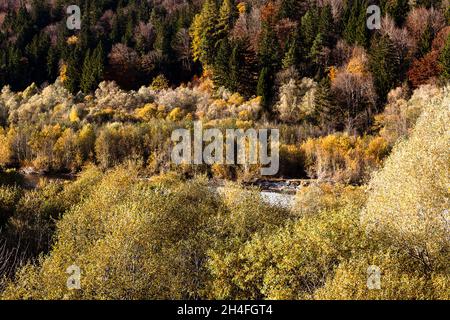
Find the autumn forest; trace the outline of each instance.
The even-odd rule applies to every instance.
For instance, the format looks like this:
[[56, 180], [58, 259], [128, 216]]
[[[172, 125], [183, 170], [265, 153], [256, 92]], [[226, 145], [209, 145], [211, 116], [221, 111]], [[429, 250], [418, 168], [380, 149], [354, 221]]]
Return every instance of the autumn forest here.
[[[450, 0], [0, 0], [0, 300], [21, 299], [232, 300], [415, 299], [450, 300], [450, 181]], [[231, 130], [248, 133], [236, 149], [251, 158], [252, 134], [276, 129], [267, 153], [277, 160], [276, 174], [262, 176], [263, 159], [248, 164], [233, 153], [229, 162], [178, 163], [174, 161], [174, 131], [194, 134], [198, 124], [223, 136]], [[254, 146], [262, 154], [261, 136]], [[228, 147], [213, 154], [230, 152]]]

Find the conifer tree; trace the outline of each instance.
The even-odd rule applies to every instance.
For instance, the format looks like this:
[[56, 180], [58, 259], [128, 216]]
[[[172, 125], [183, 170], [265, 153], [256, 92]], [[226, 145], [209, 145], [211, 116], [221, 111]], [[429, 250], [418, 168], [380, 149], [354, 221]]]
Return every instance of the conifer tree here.
[[397, 25], [400, 26], [403, 24], [407, 16], [410, 9], [410, 1], [408, 0], [382, 0], [380, 4], [382, 11], [386, 13], [393, 18]]
[[280, 49], [279, 45], [278, 40], [274, 31], [272, 27], [268, 24], [264, 24], [261, 39], [259, 46], [259, 60], [262, 67], [268, 67], [273, 73], [278, 69], [280, 60]]
[[66, 78], [64, 82], [64, 85], [67, 90], [73, 94], [77, 94], [80, 89], [80, 83], [81, 73], [79, 68], [81, 61], [80, 57], [82, 53], [75, 49], [68, 57], [66, 63], [67, 67], [66, 72]]
[[229, 70], [230, 66], [229, 64], [230, 60], [231, 50], [230, 44], [227, 38], [223, 38], [219, 43], [217, 55], [215, 59], [214, 68], [214, 78], [213, 76], [214, 81], [217, 86], [223, 86], [227, 88], [230, 86], [229, 81]]
[[395, 48], [391, 40], [386, 36], [378, 36], [372, 43], [370, 54], [369, 65], [374, 78], [374, 82], [379, 98], [384, 101], [390, 89], [395, 85], [399, 70], [399, 62], [395, 50]]
[[333, 19], [331, 6], [327, 4], [322, 8], [318, 25], [318, 33], [320, 33], [322, 38], [323, 45], [326, 46], [330, 46], [332, 41], [333, 29], [334, 29], [333, 24]]
[[194, 61], [200, 60], [205, 65], [209, 65], [213, 63], [215, 50], [216, 39], [217, 15], [217, 8], [214, 0], [206, 0], [203, 5], [200, 13], [196, 15], [190, 29], [190, 34], [192, 38], [192, 43], [193, 57]]
[[335, 104], [332, 93], [331, 88], [331, 79], [327, 76], [322, 79], [319, 83], [316, 92], [314, 96], [314, 103], [316, 107], [317, 112], [317, 116], [319, 120], [320, 127], [327, 133], [334, 129], [337, 122], [335, 119], [339, 117], [339, 113], [336, 112], [335, 108]]
[[417, 48], [418, 47], [417, 51], [418, 57], [422, 57], [431, 50], [432, 42], [434, 37], [434, 33], [433, 28], [430, 22], [422, 33], [419, 40], [418, 44]]
[[315, 67], [315, 73], [317, 78], [320, 78], [323, 74], [325, 66], [321, 58], [324, 51], [324, 41], [322, 33], [318, 33], [314, 41], [310, 51], [309, 56]]
[[351, 44], [358, 44], [367, 47], [369, 38], [369, 31], [367, 27], [367, 13], [366, 11], [368, 6], [366, 0], [356, 0], [348, 2], [346, 11], [348, 11], [346, 14], [348, 17], [346, 21], [343, 33], [343, 36], [346, 41]]
[[284, 57], [282, 61], [282, 69], [286, 69], [290, 67], [296, 67], [298, 63], [298, 50], [297, 41], [299, 41], [295, 38], [292, 38], [294, 39], [289, 41], [287, 46], [287, 50]]
[[81, 90], [86, 94], [87, 94], [95, 90], [98, 84], [102, 80], [103, 74], [103, 51], [101, 42], [92, 53], [89, 49], [86, 54], [84, 59], [81, 77], [80, 86]]
[[439, 61], [442, 69], [442, 77], [446, 80], [450, 80], [450, 33], [446, 41], [445, 45], [441, 53]]
[[48, 51], [46, 63], [47, 72], [47, 76], [49, 81], [52, 82], [56, 79], [58, 72], [58, 54], [57, 49], [52, 46], [51, 45]]
[[234, 0], [223, 0], [222, 4], [220, 8], [219, 15], [216, 28], [217, 30], [215, 34], [215, 38], [217, 39], [217, 43], [222, 39], [227, 36], [228, 36], [229, 32], [233, 26], [238, 16], [238, 12], [234, 2]]
[[267, 67], [263, 67], [259, 75], [259, 77], [257, 85], [257, 95], [261, 97], [261, 103], [264, 108], [268, 111], [269, 106], [271, 102], [272, 96], [271, 97], [272, 81], [271, 76]]
[[85, 94], [89, 93], [94, 85], [95, 81], [93, 72], [91, 54], [89, 48], [84, 59], [82, 70], [81, 80], [80, 85], [81, 89]]
[[316, 36], [317, 32], [317, 10], [314, 8], [309, 9], [301, 19], [301, 34], [304, 41], [304, 44], [308, 51], [310, 49]]

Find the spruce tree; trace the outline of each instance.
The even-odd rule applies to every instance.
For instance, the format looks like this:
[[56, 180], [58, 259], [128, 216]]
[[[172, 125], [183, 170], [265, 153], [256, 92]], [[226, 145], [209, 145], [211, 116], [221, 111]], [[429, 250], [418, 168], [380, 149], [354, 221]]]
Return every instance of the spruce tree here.
[[91, 55], [90, 50], [88, 50], [85, 56], [83, 64], [82, 71], [80, 86], [83, 93], [87, 94], [91, 91], [95, 81], [93, 72]]
[[369, 66], [374, 78], [374, 82], [378, 96], [382, 102], [385, 101], [388, 92], [395, 85], [398, 78], [399, 68], [399, 62], [396, 53], [395, 47], [388, 36], [379, 36], [373, 40], [370, 52]]
[[217, 54], [214, 65], [214, 73], [213, 80], [217, 86], [223, 86], [229, 89], [230, 85], [230, 65], [229, 65], [231, 53], [231, 49], [230, 44], [227, 38], [225, 38], [219, 41], [219, 46]]
[[269, 111], [268, 109], [270, 105], [272, 97], [271, 93], [272, 89], [272, 81], [271, 76], [267, 67], [263, 67], [260, 73], [257, 85], [257, 95], [261, 97], [261, 102], [262, 106], [267, 110], [265, 111]]
[[368, 6], [366, 0], [356, 0], [354, 1], [348, 2], [346, 11], [348, 11], [345, 15], [347, 20], [346, 20], [344, 28], [343, 35], [344, 39], [350, 44], [358, 44], [362, 46], [367, 47], [369, 40], [370, 35], [367, 26], [367, 10], [366, 12]]
[[95, 82], [95, 87], [103, 80], [104, 68], [105, 61], [104, 54], [103, 46], [101, 42], [100, 42], [95, 49], [92, 56], [93, 61], [92, 64], [93, 71]]
[[309, 57], [314, 64], [315, 70], [315, 77], [317, 78], [321, 78], [323, 74], [325, 66], [321, 58], [323, 53], [324, 47], [324, 40], [322, 34], [323, 33], [318, 33], [314, 41], [309, 54]]
[[278, 40], [272, 26], [264, 23], [261, 39], [259, 46], [259, 60], [262, 67], [268, 67], [273, 73], [278, 69], [280, 60], [280, 49], [279, 45]]
[[298, 39], [294, 38], [288, 42], [287, 46], [287, 50], [282, 61], [282, 68], [285, 69], [292, 67], [296, 67], [298, 63], [298, 51], [297, 40]]
[[381, 2], [381, 6], [382, 12], [384, 12], [388, 14], [392, 17], [398, 26], [401, 26], [404, 22], [407, 16], [410, 9], [410, 7], [409, 0], [382, 0]]
[[428, 23], [427, 26], [421, 35], [418, 44], [418, 50], [417, 48], [418, 57], [422, 57], [431, 50], [432, 42], [434, 38], [434, 32], [431, 23]]
[[314, 96], [314, 103], [316, 107], [318, 121], [321, 128], [327, 133], [333, 130], [336, 126], [339, 120], [339, 115], [336, 111], [334, 99], [331, 89], [331, 79], [327, 76], [322, 79], [319, 83], [316, 92]]
[[330, 46], [332, 43], [333, 32], [334, 28], [333, 23], [333, 18], [331, 6], [327, 4], [322, 8], [318, 25], [318, 31], [322, 36], [322, 41], [324, 46]]
[[66, 74], [67, 77], [64, 83], [65, 88], [74, 95], [77, 94], [80, 89], [80, 82], [81, 74], [80, 70], [81, 54], [78, 50], [74, 50], [67, 59], [66, 63], [67, 67]]
[[450, 80], [450, 33], [448, 37], [447, 37], [445, 45], [442, 51], [439, 59], [440, 65], [442, 69], [442, 74], [441, 72], [442, 77], [446, 80]]
[[51, 45], [48, 51], [46, 64], [47, 72], [47, 79], [51, 82], [53, 82], [56, 78], [58, 74], [58, 61], [59, 59], [57, 49], [52, 46]]
[[305, 13], [305, 14], [301, 19], [301, 29], [300, 29], [302, 37], [305, 47], [309, 49], [312, 45], [317, 33], [317, 28], [318, 28], [317, 24], [318, 18], [317, 11], [315, 7], [313, 7]]
[[92, 53], [89, 49], [85, 56], [83, 64], [80, 85], [80, 87], [83, 93], [87, 94], [95, 90], [98, 84], [103, 78], [103, 50], [100, 42], [96, 49]]
[[250, 48], [249, 41], [245, 40], [237, 40], [234, 45], [234, 51], [237, 53], [235, 61], [233, 58], [233, 54], [230, 64], [236, 72], [231, 72], [237, 80], [237, 91], [247, 98], [254, 95], [257, 77], [257, 63], [255, 58], [254, 53]]

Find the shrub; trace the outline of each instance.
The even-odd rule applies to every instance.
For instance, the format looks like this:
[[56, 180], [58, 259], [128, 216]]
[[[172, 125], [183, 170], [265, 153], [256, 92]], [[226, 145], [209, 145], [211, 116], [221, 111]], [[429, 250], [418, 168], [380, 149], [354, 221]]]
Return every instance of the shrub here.
[[448, 110], [450, 99], [447, 87], [445, 97], [439, 96], [429, 98], [409, 139], [402, 141], [396, 145], [390, 157], [386, 160], [384, 168], [375, 174], [369, 186], [371, 191], [363, 217], [368, 230], [394, 246], [409, 253], [415, 259], [419, 259], [427, 272], [446, 267], [448, 273], [448, 256], [450, 241], [448, 234], [448, 217], [449, 197], [448, 180], [450, 148], [449, 133], [450, 114]]
[[9, 218], [14, 213], [17, 203], [22, 195], [21, 189], [17, 187], [4, 186], [0, 186], [0, 230], [3, 228], [6, 222]]
[[251, 240], [245, 243], [237, 249], [222, 253], [212, 250], [209, 264], [213, 277], [212, 298], [219, 299], [303, 299], [312, 298], [315, 290], [323, 285], [327, 274], [331, 273], [340, 262], [346, 260], [351, 256], [353, 251], [363, 249], [367, 246], [363, 230], [358, 227], [359, 223], [358, 213], [354, 210], [341, 210], [339, 211], [325, 211], [316, 215], [295, 222], [269, 235], [260, 233], [254, 235]]
[[306, 170], [309, 176], [321, 180], [325, 180], [337, 182], [356, 183], [364, 182], [368, 177], [371, 171], [379, 167], [384, 156], [387, 154], [388, 146], [382, 138], [373, 138], [369, 136], [363, 137], [357, 137], [344, 134], [335, 134], [315, 139], [310, 138], [305, 142], [301, 146], [306, 156], [305, 163]]

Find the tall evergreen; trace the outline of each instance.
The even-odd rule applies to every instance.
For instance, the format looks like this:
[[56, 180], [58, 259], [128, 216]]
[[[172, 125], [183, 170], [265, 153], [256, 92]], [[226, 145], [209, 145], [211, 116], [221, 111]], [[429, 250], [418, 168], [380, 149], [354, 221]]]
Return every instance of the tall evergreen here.
[[419, 57], [422, 57], [431, 50], [432, 44], [432, 42], [434, 38], [434, 32], [431, 23], [428, 23], [427, 26], [421, 35], [417, 46], [417, 52]]
[[264, 24], [263, 27], [261, 39], [259, 46], [259, 60], [262, 67], [268, 68], [273, 72], [277, 70], [279, 66], [280, 62], [280, 47], [273, 27], [268, 24]]
[[315, 77], [320, 79], [323, 75], [325, 65], [323, 64], [322, 57], [324, 50], [324, 38], [322, 34], [323, 33], [318, 33], [314, 41], [309, 54], [309, 58], [310, 58], [314, 65], [314, 69]]
[[299, 61], [298, 52], [298, 41], [296, 37], [292, 37], [288, 43], [287, 45], [287, 49], [285, 53], [284, 57], [282, 61], [282, 68], [285, 69], [292, 67], [297, 67]]
[[231, 53], [231, 47], [229, 42], [227, 38], [223, 38], [219, 43], [217, 54], [214, 65], [214, 81], [217, 86], [223, 86], [227, 88], [231, 87], [230, 86], [229, 79], [229, 71], [230, 65], [229, 65]]
[[398, 26], [402, 25], [408, 15], [408, 13], [410, 9], [410, 1], [408, 0], [381, 0], [380, 3], [381, 8], [382, 12], [389, 14], [394, 20]]
[[324, 46], [332, 46], [333, 36], [334, 27], [333, 22], [333, 18], [331, 6], [327, 4], [322, 9], [320, 13], [320, 16], [318, 26], [318, 31], [322, 36], [322, 41]]
[[53, 82], [57, 77], [58, 73], [58, 62], [59, 58], [58, 54], [57, 49], [52, 46], [50, 46], [49, 50], [48, 50], [46, 62], [47, 75], [49, 82]]
[[368, 5], [366, 0], [356, 0], [347, 2], [346, 12], [344, 15], [345, 18], [343, 36], [346, 41], [351, 44], [358, 44], [362, 46], [367, 47], [369, 43], [370, 34], [367, 25], [367, 9]]
[[73, 94], [77, 94], [79, 92], [80, 88], [81, 72], [80, 67], [81, 61], [81, 52], [75, 49], [68, 57], [66, 61], [66, 67], [67, 65], [66, 74], [66, 78], [64, 82], [64, 85], [67, 90]]
[[264, 108], [268, 111], [272, 98], [271, 91], [272, 93], [272, 82], [273, 84], [272, 78], [267, 67], [263, 67], [259, 75], [257, 86], [257, 95], [261, 97], [261, 103]]
[[81, 76], [80, 87], [83, 92], [87, 94], [95, 90], [98, 84], [101, 80], [103, 76], [103, 51], [101, 42], [92, 53], [89, 49], [85, 56], [83, 64], [82, 72]]
[[444, 47], [439, 58], [440, 65], [442, 69], [442, 77], [446, 80], [450, 80], [450, 34], [449, 34], [446, 40], [445, 46]]
[[374, 82], [379, 99], [384, 99], [391, 88], [395, 85], [398, 80], [399, 67], [399, 63], [395, 48], [391, 40], [386, 36], [380, 36], [373, 39], [371, 48], [369, 61], [370, 69], [374, 78]]
[[317, 113], [317, 117], [319, 121], [320, 127], [327, 133], [335, 129], [339, 115], [335, 109], [335, 104], [331, 89], [331, 79], [327, 76], [322, 79], [319, 83], [316, 92], [314, 96], [314, 103], [316, 107]]
[[305, 47], [309, 50], [313, 43], [317, 33], [317, 28], [318, 16], [316, 7], [313, 7], [305, 13], [305, 14], [301, 19], [301, 27], [300, 29], [302, 37]]

